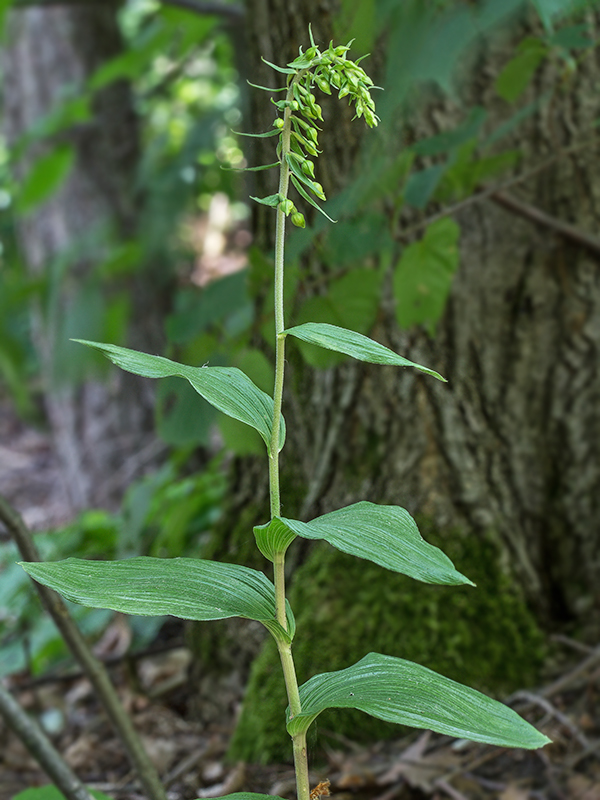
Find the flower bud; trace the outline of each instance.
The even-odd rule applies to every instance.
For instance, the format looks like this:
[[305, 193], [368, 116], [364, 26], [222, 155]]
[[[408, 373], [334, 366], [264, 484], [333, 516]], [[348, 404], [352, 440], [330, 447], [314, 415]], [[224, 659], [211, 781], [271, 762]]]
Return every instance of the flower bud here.
[[326, 197], [323, 188], [321, 184], [317, 182], [313, 182], [312, 186], [313, 186], [315, 192], [322, 200], [326, 200]]
[[372, 128], [377, 126], [377, 119], [369, 108], [365, 108], [364, 115], [366, 123]]
[[278, 204], [277, 208], [281, 211], [287, 216], [296, 209], [292, 201], [288, 199], [284, 199]]
[[284, 121], [280, 118], [276, 118], [273, 123], [273, 127], [277, 128], [278, 129], [282, 129], [284, 126]]
[[317, 76], [315, 79], [316, 84], [320, 90], [327, 94], [331, 94], [331, 90], [329, 84], [327, 80], [321, 76]]
[[313, 162], [307, 159], [302, 162], [301, 166], [302, 172], [312, 178], [314, 178], [314, 166]]
[[293, 224], [297, 227], [301, 228], [305, 228], [305, 219], [302, 213], [295, 211], [291, 216], [291, 220]]
[[311, 140], [316, 144], [318, 143], [318, 134], [316, 129], [312, 127], [308, 127], [305, 131], [307, 138]]

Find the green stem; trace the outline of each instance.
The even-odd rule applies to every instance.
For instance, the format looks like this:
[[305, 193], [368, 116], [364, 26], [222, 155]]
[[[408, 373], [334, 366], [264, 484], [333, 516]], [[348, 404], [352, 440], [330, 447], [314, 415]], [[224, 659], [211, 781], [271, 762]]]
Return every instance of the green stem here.
[[[285, 358], [284, 315], [284, 298], [283, 291], [284, 267], [285, 213], [278, 208], [276, 214], [274, 295], [276, 350], [273, 422], [269, 458], [270, 507], [272, 518], [280, 514], [279, 452], [280, 448], [280, 426], [283, 391]], [[285, 155], [290, 152], [291, 120], [291, 111], [289, 107], [284, 111], [284, 123], [281, 140], [279, 195], [287, 199], [290, 172]], [[288, 99], [293, 99], [291, 84], [287, 95]]]
[[[276, 346], [276, 356], [272, 432], [269, 451], [270, 518], [279, 516], [281, 510], [279, 468], [280, 428], [284, 378], [285, 352], [284, 294], [283, 290], [284, 266], [285, 213], [278, 208], [276, 221], [274, 295]], [[295, 717], [301, 710], [298, 682], [290, 645], [280, 641], [278, 645], [291, 715]], [[309, 800], [310, 791], [305, 733], [293, 736], [293, 748], [298, 800]], [[291, 109], [287, 107], [284, 113], [284, 124], [281, 137], [279, 196], [287, 199], [290, 174], [286, 156], [290, 151], [291, 123]], [[285, 584], [285, 557], [283, 553], [277, 555], [274, 561], [274, 577], [277, 621], [287, 631]], [[288, 88], [287, 101], [293, 100], [292, 85], [301, 75], [296, 75]]]

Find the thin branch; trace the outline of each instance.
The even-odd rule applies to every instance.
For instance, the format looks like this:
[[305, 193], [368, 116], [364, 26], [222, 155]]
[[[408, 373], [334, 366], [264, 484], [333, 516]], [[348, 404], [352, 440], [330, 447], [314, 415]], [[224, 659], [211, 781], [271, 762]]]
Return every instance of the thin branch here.
[[21, 740], [29, 752], [68, 800], [94, 800], [87, 788], [72, 771], [56, 750], [46, 735], [35, 721], [31, 719], [7, 690], [0, 680], [0, 713], [8, 726]]
[[[122, 706], [105, 667], [93, 654], [81, 633], [71, 618], [68, 610], [61, 597], [52, 590], [36, 581], [32, 581], [45, 608], [52, 618], [68, 647], [95, 689], [102, 704], [115, 729], [142, 784], [151, 800], [166, 800], [166, 795], [157, 772], [146, 752], [129, 716]], [[41, 560], [29, 530], [20, 516], [0, 494], [0, 519], [12, 536], [24, 561], [37, 562]]]
[[494, 187], [487, 188], [439, 211], [406, 228], [399, 230], [395, 237], [398, 241], [406, 241], [415, 233], [419, 232], [433, 223], [439, 220], [455, 214], [470, 206], [485, 200], [493, 199], [493, 195], [523, 183], [549, 167], [562, 158], [573, 154], [598, 143], [599, 140], [597, 136], [558, 151], [530, 169]]
[[504, 192], [496, 191], [489, 197], [492, 201], [512, 212], [539, 225], [551, 229], [563, 237], [571, 240], [580, 246], [588, 250], [596, 256], [600, 255], [600, 239], [592, 235], [580, 230], [576, 227], [552, 216], [531, 205], [518, 200]]

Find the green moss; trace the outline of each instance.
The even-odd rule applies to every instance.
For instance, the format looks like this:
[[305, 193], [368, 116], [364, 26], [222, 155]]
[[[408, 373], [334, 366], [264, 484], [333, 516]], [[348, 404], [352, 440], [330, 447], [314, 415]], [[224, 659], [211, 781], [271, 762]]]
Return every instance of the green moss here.
[[[342, 554], [326, 545], [318, 545], [295, 575], [290, 598], [298, 621], [293, 655], [301, 683], [314, 674], [350, 666], [371, 650], [415, 661], [461, 682], [499, 696], [535, 682], [544, 656], [544, 639], [522, 599], [498, 566], [498, 553], [492, 542], [454, 535], [445, 542], [444, 549], [460, 570], [478, 584], [478, 588], [429, 586], [386, 571], [370, 563]], [[241, 718], [229, 751], [232, 758], [260, 762], [287, 760], [292, 749], [284, 727], [285, 692], [275, 645], [269, 641], [253, 666]], [[356, 712], [330, 710], [322, 714], [316, 724], [360, 742], [398, 735], [398, 728]], [[423, 532], [428, 542], [441, 546], [440, 536]]]

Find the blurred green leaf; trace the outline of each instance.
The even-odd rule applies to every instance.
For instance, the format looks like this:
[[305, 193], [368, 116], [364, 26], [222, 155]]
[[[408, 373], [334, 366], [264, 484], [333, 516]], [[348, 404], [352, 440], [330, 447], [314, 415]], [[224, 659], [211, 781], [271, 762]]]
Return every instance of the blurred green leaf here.
[[530, 83], [538, 68], [549, 52], [548, 45], [540, 39], [533, 37], [528, 37], [519, 44], [516, 55], [507, 63], [498, 76], [495, 83], [496, 92], [503, 99], [510, 103], [515, 102], [522, 94]]
[[447, 164], [437, 164], [419, 171], [412, 172], [408, 178], [404, 191], [404, 200], [410, 205], [418, 209], [424, 209], [436, 189], [446, 169]]
[[429, 226], [422, 240], [407, 247], [395, 269], [393, 279], [394, 296], [397, 304], [396, 312], [399, 325], [406, 329], [414, 325], [425, 325], [432, 337], [435, 332], [436, 325], [442, 314], [455, 272], [459, 262], [458, 242], [460, 230], [455, 221], [445, 218]]
[[16, 200], [16, 206], [18, 211], [23, 214], [27, 213], [46, 200], [57, 191], [67, 178], [75, 162], [75, 152], [72, 146], [66, 145], [59, 145], [49, 153], [37, 159], [27, 174], [22, 184]]
[[[301, 306], [295, 320], [300, 324], [312, 322], [325, 323], [355, 330], [361, 333], [367, 333], [374, 324], [379, 306], [381, 286], [381, 275], [374, 270], [362, 268], [352, 270], [337, 280], [331, 281], [327, 294], [310, 298]], [[336, 364], [343, 360], [343, 355], [332, 352], [326, 352], [312, 344], [299, 340], [297, 344], [304, 358], [312, 367], [327, 368]]]
[[224, 324], [228, 316], [250, 304], [247, 286], [248, 278], [247, 270], [243, 270], [210, 283], [204, 288], [190, 288], [179, 292], [175, 299], [175, 309], [166, 322], [167, 335], [170, 342], [177, 344], [184, 344], [211, 326]]
[[[156, 392], [155, 417], [159, 436], [167, 443], [174, 446], [203, 445], [208, 444], [211, 426], [217, 417], [211, 405], [203, 400], [189, 383], [171, 376], [160, 382]], [[239, 422], [244, 428], [248, 427]]]
[[554, 33], [550, 40], [550, 44], [554, 46], [562, 47], [566, 49], [585, 49], [594, 45], [594, 41], [591, 37], [591, 30], [587, 24], [578, 24], [562, 28]]
[[469, 113], [467, 120], [453, 130], [447, 131], [427, 139], [421, 140], [412, 145], [410, 149], [417, 154], [423, 156], [430, 156], [447, 154], [477, 136], [488, 115], [486, 110], [476, 105]]

